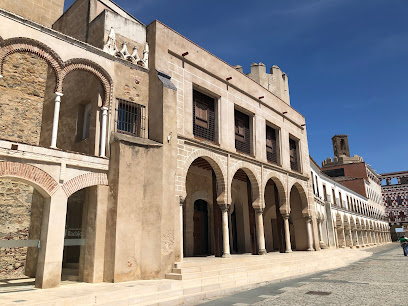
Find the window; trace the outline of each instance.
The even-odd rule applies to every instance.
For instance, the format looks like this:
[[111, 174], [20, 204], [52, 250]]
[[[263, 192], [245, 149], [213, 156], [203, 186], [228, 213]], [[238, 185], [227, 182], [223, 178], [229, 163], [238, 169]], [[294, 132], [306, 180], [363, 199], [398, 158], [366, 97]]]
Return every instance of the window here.
[[298, 146], [297, 141], [291, 138], [289, 140], [290, 159], [290, 163], [291, 169], [295, 171], [299, 171], [298, 162], [298, 154], [297, 149], [298, 151], [297, 144]]
[[78, 142], [88, 138], [89, 136], [90, 131], [91, 109], [91, 104], [89, 103], [87, 104], [79, 104], [78, 107], [77, 123], [76, 140]]
[[125, 133], [140, 137], [145, 137], [144, 133], [145, 131], [145, 106], [139, 104], [123, 100], [118, 98], [118, 104], [116, 112], [116, 119], [117, 123], [116, 127], [118, 132]]
[[343, 208], [343, 204], [341, 192], [339, 192], [339, 195], [340, 207]]
[[398, 195], [397, 200], [398, 205], [402, 205], [402, 200], [400, 195], [399, 197]]
[[317, 176], [315, 176], [316, 184], [316, 186], [317, 196], [320, 197], [319, 188], [318, 180]]
[[269, 126], [266, 126], [266, 151], [267, 159], [268, 161], [276, 164], [278, 163], [277, 152], [277, 142], [276, 137], [277, 133], [275, 129]]
[[390, 197], [387, 197], [387, 205], [390, 206], [391, 206], [391, 201]]
[[212, 141], [215, 141], [215, 103], [214, 98], [208, 96], [196, 90], [193, 90], [193, 133], [196, 137]]
[[91, 112], [91, 105], [90, 103], [85, 106], [83, 121], [83, 132], [82, 139], [85, 139], [89, 137], [90, 122]]
[[324, 196], [324, 200], [327, 201], [327, 196], [326, 185], [323, 184], [323, 190]]
[[332, 190], [333, 204], [336, 205], [337, 204], [336, 201], [335, 192], [333, 188]]
[[249, 116], [237, 110], [236, 109], [234, 113], [235, 119], [235, 147], [238, 151], [244, 153], [249, 154], [251, 153], [250, 130], [249, 120]]

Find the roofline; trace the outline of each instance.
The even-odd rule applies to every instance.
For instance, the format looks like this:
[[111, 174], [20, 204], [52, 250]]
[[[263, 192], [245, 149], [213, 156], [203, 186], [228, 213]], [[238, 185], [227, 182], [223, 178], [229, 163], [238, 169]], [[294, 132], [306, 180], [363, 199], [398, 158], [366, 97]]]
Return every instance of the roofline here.
[[395, 175], [400, 174], [408, 174], [408, 171], [400, 171], [396, 172], [392, 172], [379, 174], [381, 176]]
[[160, 23], [162, 25], [175, 33], [201, 49], [223, 63], [227, 65], [235, 71], [240, 73], [251, 81], [253, 82], [263, 89], [268, 91], [282, 102], [289, 107], [298, 114], [304, 119], [306, 118], [298, 111], [288, 104], [275, 94], [264, 87], [255, 81], [253, 80], [247, 75], [242, 72], [241, 72], [236, 69], [231, 65], [202, 47], [196, 43], [186, 37], [157, 19], [156, 19], [147, 25], [148, 26], [156, 22]]

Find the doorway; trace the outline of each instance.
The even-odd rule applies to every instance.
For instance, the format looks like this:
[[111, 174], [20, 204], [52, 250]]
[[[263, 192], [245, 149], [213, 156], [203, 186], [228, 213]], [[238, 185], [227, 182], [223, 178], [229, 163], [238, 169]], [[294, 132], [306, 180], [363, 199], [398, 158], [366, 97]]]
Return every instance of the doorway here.
[[194, 256], [205, 256], [209, 254], [208, 231], [208, 203], [203, 200], [196, 200], [194, 203], [193, 226], [194, 250]]

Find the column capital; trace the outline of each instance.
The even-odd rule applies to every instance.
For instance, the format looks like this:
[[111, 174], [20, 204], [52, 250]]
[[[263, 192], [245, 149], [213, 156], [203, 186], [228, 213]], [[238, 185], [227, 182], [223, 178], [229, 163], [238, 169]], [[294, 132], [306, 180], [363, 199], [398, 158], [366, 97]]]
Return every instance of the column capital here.
[[222, 204], [218, 204], [220, 208], [223, 212], [226, 211], [228, 211], [230, 206], [229, 204], [223, 203]]
[[3, 75], [0, 75], [0, 78], [3, 78]]
[[264, 208], [262, 207], [254, 207], [255, 212], [258, 213], [262, 214], [264, 210]]
[[105, 106], [101, 106], [101, 110], [104, 111], [108, 111], [109, 108]]
[[179, 202], [180, 206], [183, 206], [185, 202], [186, 198], [186, 196], [179, 196]]
[[312, 217], [308, 215], [308, 216], [303, 217], [305, 218], [307, 223], [311, 223], [312, 219]]
[[63, 96], [63, 93], [57, 92], [56, 92], [55, 93], [56, 96], [61, 96], [59, 97]]
[[289, 219], [290, 214], [288, 213], [284, 214], [282, 214], [282, 217], [285, 219]]

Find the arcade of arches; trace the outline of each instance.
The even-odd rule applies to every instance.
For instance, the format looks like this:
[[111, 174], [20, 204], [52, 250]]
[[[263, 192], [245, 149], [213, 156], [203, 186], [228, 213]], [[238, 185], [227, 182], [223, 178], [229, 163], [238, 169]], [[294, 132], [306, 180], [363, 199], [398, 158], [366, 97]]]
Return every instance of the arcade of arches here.
[[[199, 157], [191, 163], [186, 176], [186, 198], [181, 200], [183, 215], [183, 256], [206, 256], [211, 255], [227, 257], [231, 254], [264, 254], [268, 252], [290, 252], [294, 250], [314, 250], [311, 223], [311, 217], [307, 215], [307, 199], [301, 186], [297, 184], [293, 185], [287, 196], [282, 184], [278, 179], [272, 178], [267, 181], [263, 192], [258, 192], [258, 182], [249, 168], [240, 168], [234, 174], [229, 187], [231, 203], [222, 203], [223, 200], [219, 193], [218, 186], [225, 179], [221, 171], [214, 171], [218, 164], [208, 157]], [[289, 209], [287, 209], [286, 198], [289, 197]], [[260, 195], [264, 195], [262, 200]]]

